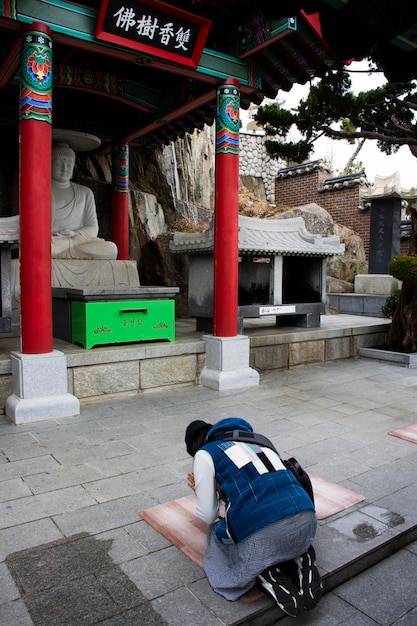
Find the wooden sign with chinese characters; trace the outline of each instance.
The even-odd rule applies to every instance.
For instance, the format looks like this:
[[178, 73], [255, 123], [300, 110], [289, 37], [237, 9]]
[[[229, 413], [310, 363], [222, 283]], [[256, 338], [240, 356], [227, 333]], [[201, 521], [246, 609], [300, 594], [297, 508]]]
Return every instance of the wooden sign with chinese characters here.
[[109, 42], [127, 47], [187, 66], [197, 67], [212, 22], [177, 8], [155, 0], [143, 0], [139, 2], [132, 0], [104, 0], [101, 7], [96, 32], [96, 38]]

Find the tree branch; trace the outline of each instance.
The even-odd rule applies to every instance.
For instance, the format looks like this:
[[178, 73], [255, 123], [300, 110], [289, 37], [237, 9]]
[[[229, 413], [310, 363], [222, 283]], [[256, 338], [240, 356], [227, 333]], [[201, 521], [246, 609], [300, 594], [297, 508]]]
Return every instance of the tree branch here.
[[374, 131], [370, 131], [346, 132], [335, 130], [329, 127], [317, 127], [327, 136], [334, 139], [361, 139], [361, 138], [380, 141], [390, 145], [412, 145], [417, 146], [417, 137], [411, 136], [404, 137], [394, 136], [390, 136], [385, 133]]

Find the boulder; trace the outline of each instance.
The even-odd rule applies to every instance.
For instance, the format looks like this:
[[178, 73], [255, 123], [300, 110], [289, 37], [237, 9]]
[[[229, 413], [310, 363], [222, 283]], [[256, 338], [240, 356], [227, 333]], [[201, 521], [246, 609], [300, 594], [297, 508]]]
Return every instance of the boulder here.
[[353, 283], [343, 280], [335, 278], [331, 276], [327, 275], [326, 280], [326, 289], [327, 293], [353, 293], [354, 287]]
[[362, 238], [353, 230], [347, 227], [335, 223], [334, 230], [334, 234], [339, 236], [341, 243], [345, 243], [345, 254], [341, 257], [333, 257], [328, 259], [327, 268], [327, 275], [340, 281], [343, 281], [350, 284], [351, 288], [344, 290], [348, 293], [353, 291], [353, 283], [357, 274], [367, 273], [368, 269], [365, 250]]
[[334, 233], [334, 224], [333, 219], [327, 211], [315, 203], [309, 203], [309, 204], [292, 208], [281, 213], [277, 216], [281, 219], [287, 219], [297, 217], [301, 217], [303, 218], [308, 231], [313, 234], [319, 234], [323, 236], [331, 236], [338, 233]]

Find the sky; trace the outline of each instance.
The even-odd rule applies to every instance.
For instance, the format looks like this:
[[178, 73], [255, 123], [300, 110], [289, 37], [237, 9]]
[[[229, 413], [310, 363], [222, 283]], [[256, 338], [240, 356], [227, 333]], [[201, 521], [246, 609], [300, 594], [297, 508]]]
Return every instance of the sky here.
[[[388, 156], [383, 153], [377, 148], [376, 141], [367, 140], [356, 159], [362, 162], [369, 182], [373, 183], [376, 176], [390, 176], [399, 170], [401, 187], [407, 189], [417, 186], [417, 159], [411, 153], [407, 146], [402, 146], [396, 154]], [[355, 148], [346, 141], [333, 141], [326, 138], [322, 138], [316, 142], [315, 150], [310, 159], [325, 159], [331, 162], [334, 170], [342, 170]], [[356, 71], [351, 74], [353, 92], [357, 93], [381, 86], [386, 80], [383, 74], [370, 74], [366, 72], [368, 62], [357, 62], [351, 64], [347, 69]], [[289, 108], [296, 107], [300, 99], [307, 96], [309, 89], [309, 85], [301, 85], [297, 84], [292, 87], [291, 92], [279, 91], [277, 97], [277, 101], [285, 100], [284, 107]]]

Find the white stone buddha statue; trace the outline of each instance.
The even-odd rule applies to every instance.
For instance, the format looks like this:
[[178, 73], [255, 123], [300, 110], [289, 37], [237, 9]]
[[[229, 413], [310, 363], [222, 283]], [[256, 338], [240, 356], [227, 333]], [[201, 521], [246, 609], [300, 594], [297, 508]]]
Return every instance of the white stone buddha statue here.
[[97, 237], [99, 229], [94, 195], [91, 189], [85, 186], [77, 184], [71, 181], [75, 163], [75, 152], [66, 144], [56, 144], [52, 151], [52, 258], [91, 259], [117, 259], [117, 248], [114, 243]]
[[[113, 260], [117, 258], [117, 247], [114, 243], [97, 237], [99, 229], [94, 195], [91, 188], [71, 182], [75, 163], [75, 153], [69, 144], [55, 144], [52, 150], [52, 197], [51, 201], [52, 213], [52, 258], [67, 259], [108, 259]], [[0, 218], [0, 240], [18, 240], [19, 228], [19, 216]]]

